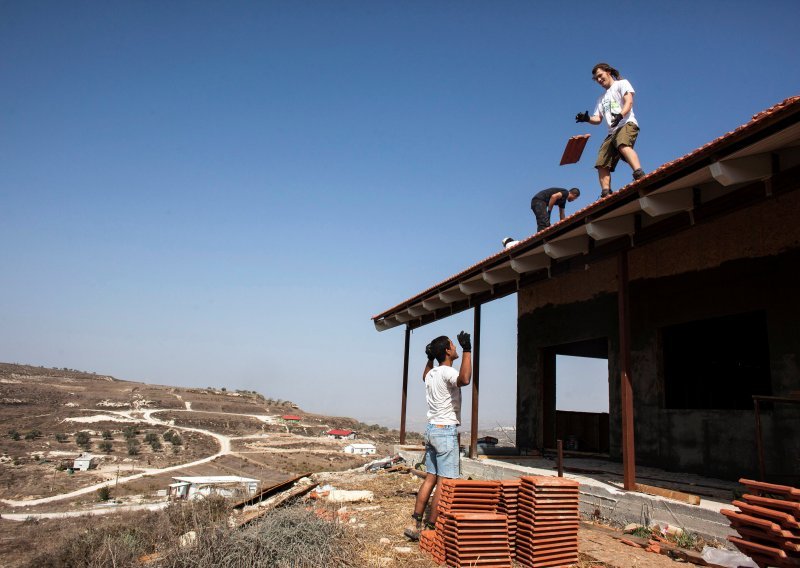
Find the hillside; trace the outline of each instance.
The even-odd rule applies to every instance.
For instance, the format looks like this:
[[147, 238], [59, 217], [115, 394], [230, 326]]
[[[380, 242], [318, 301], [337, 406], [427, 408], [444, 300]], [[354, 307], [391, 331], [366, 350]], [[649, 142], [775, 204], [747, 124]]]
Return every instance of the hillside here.
[[[174, 476], [207, 475], [237, 475], [256, 478], [265, 485], [302, 473], [348, 469], [363, 463], [367, 458], [345, 453], [341, 450], [349, 441], [328, 439], [323, 433], [332, 428], [357, 430], [359, 442], [373, 442], [381, 454], [387, 454], [397, 435], [378, 426], [368, 426], [350, 418], [322, 416], [308, 413], [289, 401], [274, 400], [256, 392], [206, 388], [187, 388], [145, 384], [87, 372], [0, 363], [0, 496], [4, 511], [24, 505], [28, 511], [50, 510], [65, 506], [88, 506], [95, 498], [92, 492], [74, 493], [114, 479], [114, 497], [134, 504], [156, 500]], [[72, 460], [84, 451], [99, 456], [98, 468], [83, 472], [71, 472]], [[299, 415], [299, 421], [282, 420], [285, 414]]]

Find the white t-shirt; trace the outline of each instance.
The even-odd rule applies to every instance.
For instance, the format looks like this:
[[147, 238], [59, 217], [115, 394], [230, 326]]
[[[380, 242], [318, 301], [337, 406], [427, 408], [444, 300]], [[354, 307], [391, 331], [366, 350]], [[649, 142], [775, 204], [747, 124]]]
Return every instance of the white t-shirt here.
[[459, 373], [453, 367], [441, 365], [430, 370], [425, 378], [426, 392], [426, 397], [428, 408], [427, 418], [429, 423], [443, 425], [460, 425], [461, 391], [457, 383]]
[[601, 115], [609, 126], [608, 133], [611, 134], [629, 122], [638, 125], [632, 108], [628, 115], [623, 118], [616, 127], [612, 128], [611, 125], [614, 113], [621, 113], [623, 105], [623, 99], [626, 93], [636, 93], [631, 84], [624, 78], [619, 80], [615, 80], [606, 92], [599, 98], [593, 114], [594, 116]]

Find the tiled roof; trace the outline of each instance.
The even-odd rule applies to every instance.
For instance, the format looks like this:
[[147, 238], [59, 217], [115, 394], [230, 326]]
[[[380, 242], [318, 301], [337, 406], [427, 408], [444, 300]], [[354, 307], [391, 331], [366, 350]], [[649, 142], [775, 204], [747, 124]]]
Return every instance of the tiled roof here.
[[332, 429], [328, 431], [325, 433], [329, 435], [344, 436], [348, 436], [354, 433], [350, 430]]
[[645, 191], [672, 176], [682, 173], [688, 173], [689, 168], [712, 157], [725, 149], [750, 136], [759, 132], [786, 117], [800, 111], [800, 96], [793, 96], [754, 115], [750, 121], [683, 156], [664, 164], [640, 179], [620, 188], [616, 193], [596, 201], [553, 224], [549, 227], [530, 236], [508, 250], [502, 250], [474, 264], [469, 267], [387, 310], [372, 317], [375, 320], [391, 315], [425, 299], [435, 290], [443, 291], [479, 268], [488, 268], [497, 263], [511, 258], [514, 254], [535, 241], [540, 241], [572, 225], [582, 224], [587, 216], [598, 212], [641, 191]]

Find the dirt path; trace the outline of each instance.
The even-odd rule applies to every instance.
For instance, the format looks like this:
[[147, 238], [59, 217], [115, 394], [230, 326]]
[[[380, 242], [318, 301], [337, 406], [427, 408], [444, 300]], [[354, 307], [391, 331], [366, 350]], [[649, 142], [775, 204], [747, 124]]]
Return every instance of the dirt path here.
[[[192, 431], [207, 435], [216, 439], [220, 445], [220, 451], [212, 455], [202, 459], [165, 468], [147, 468], [140, 473], [95, 484], [70, 492], [43, 498], [17, 500], [5, 499], [0, 499], [4, 503], [13, 507], [34, 506], [59, 501], [94, 492], [102, 487], [111, 486], [117, 483], [124, 483], [142, 478], [142, 477], [170, 472], [211, 462], [217, 458], [231, 453], [231, 438], [211, 431], [198, 428], [174, 426], [168, 422], [159, 419], [152, 416], [155, 412], [171, 411], [167, 409], [154, 409], [141, 411], [102, 411], [106, 414], [120, 416], [124, 421], [135, 420], [142, 420], [152, 425], [164, 426], [185, 431]], [[10, 518], [4, 513], [3, 518]], [[133, 416], [138, 413], [142, 416]]]
[[130, 505], [123, 505], [111, 506], [80, 511], [51, 512], [45, 513], [3, 513], [2, 518], [7, 520], [20, 521], [24, 521], [31, 519], [66, 518], [82, 517], [88, 515], [102, 515], [133, 511], [146, 510], [154, 511], [166, 508], [170, 504], [166, 501], [161, 503]]

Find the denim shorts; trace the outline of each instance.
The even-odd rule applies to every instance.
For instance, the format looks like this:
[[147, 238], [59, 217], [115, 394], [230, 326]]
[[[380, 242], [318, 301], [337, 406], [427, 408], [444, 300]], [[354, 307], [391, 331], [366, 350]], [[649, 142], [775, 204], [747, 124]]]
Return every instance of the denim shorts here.
[[458, 446], [457, 431], [457, 425], [449, 425], [439, 426], [428, 423], [425, 433], [425, 441], [426, 455], [425, 464], [427, 473], [431, 473], [444, 478], [455, 479], [460, 478], [460, 450]]

